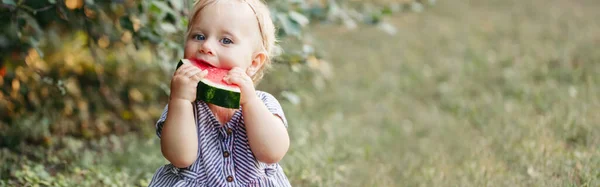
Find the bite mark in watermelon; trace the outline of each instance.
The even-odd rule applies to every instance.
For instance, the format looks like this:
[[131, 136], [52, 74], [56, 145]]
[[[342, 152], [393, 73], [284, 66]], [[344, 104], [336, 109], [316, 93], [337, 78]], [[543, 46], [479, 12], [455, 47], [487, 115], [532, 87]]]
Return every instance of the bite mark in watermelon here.
[[240, 104], [239, 105], [241, 95], [239, 87], [235, 85], [226, 83], [223, 78], [228, 74], [229, 70], [217, 68], [198, 60], [192, 59], [181, 59], [178, 64], [177, 68], [186, 63], [190, 63], [194, 65], [202, 70], [207, 70], [208, 74], [198, 83], [197, 88], [197, 93], [196, 100], [200, 100], [217, 105], [222, 107], [235, 109], [239, 108]]

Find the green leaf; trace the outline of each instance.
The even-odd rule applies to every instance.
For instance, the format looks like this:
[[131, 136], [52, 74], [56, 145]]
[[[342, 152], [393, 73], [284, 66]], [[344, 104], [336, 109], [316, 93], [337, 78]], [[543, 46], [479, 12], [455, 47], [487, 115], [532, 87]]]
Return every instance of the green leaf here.
[[281, 23], [281, 27], [282, 27], [285, 33], [285, 34], [294, 36], [299, 37], [300, 37], [301, 34], [301, 30], [298, 24], [292, 22], [289, 16], [283, 13], [279, 13], [277, 16], [278, 21]]
[[367, 23], [374, 24], [376, 24], [380, 22], [382, 18], [382, 15], [375, 13], [373, 13], [369, 18], [371, 19], [367, 19]]
[[48, 2], [52, 4], [56, 4], [56, 0], [48, 0]]
[[129, 30], [133, 32], [134, 30], [133, 24], [131, 20], [130, 20], [128, 16], [122, 16], [119, 20], [120, 26], [125, 29]]
[[181, 28], [186, 28], [188, 26], [189, 22], [189, 20], [187, 19], [179, 19], [181, 20], [180, 23]]
[[289, 14], [290, 18], [300, 25], [300, 26], [304, 27], [305, 26], [309, 23], [309, 19], [305, 16], [295, 11], [290, 11]]
[[177, 28], [172, 24], [168, 23], [161, 23], [160, 26], [161, 29], [167, 33], [173, 33], [177, 32]]
[[161, 42], [161, 38], [158, 34], [154, 32], [149, 29], [145, 28], [143, 28], [138, 31], [141, 39], [147, 40], [153, 43], [157, 43]]
[[157, 1], [153, 1], [152, 3], [151, 10], [156, 13], [161, 15], [160, 18], [164, 17], [164, 13], [169, 13], [173, 15], [176, 15], [176, 12], [165, 2]]
[[393, 11], [392, 10], [389, 6], [386, 6], [382, 9], [381, 14], [384, 15], [391, 15]]
[[172, 7], [178, 11], [184, 10], [184, 1], [180, 0], [171, 0], [170, 3], [174, 6]]
[[154, 5], [157, 4], [153, 2], [150, 7], [149, 10], [149, 12], [155, 14], [159, 15], [162, 14], [163, 11], [162, 10], [158, 5]]
[[2, 3], [5, 4], [16, 6], [16, 2], [15, 4], [14, 0], [2, 0]]

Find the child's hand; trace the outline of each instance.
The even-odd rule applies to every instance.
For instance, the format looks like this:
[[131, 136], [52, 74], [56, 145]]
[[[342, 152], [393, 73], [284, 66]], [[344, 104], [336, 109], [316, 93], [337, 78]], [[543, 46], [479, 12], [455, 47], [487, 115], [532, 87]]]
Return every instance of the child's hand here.
[[172, 100], [176, 99], [180, 99], [185, 100], [191, 102], [195, 101], [196, 97], [196, 93], [198, 82], [209, 73], [205, 70], [203, 71], [197, 67], [188, 63], [184, 64], [177, 69], [174, 74], [171, 81], [171, 92], [170, 96]]
[[235, 67], [229, 71], [228, 75], [224, 77], [224, 81], [230, 84], [234, 84], [238, 86], [239, 87], [241, 92], [240, 105], [244, 105], [245, 104], [250, 100], [255, 98], [258, 99], [258, 98], [255, 93], [254, 82], [253, 84], [252, 78], [248, 76], [244, 70], [238, 67]]

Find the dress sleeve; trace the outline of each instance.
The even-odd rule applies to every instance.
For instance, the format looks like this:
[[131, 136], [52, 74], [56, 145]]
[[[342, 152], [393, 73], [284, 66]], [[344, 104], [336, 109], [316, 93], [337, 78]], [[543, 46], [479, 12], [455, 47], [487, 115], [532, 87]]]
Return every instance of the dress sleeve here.
[[281, 119], [283, 123], [286, 128], [288, 127], [287, 119], [286, 118], [283, 110], [280, 104], [276, 98], [272, 95], [266, 92], [259, 92], [258, 95], [261, 99], [270, 112], [277, 116]]
[[164, 108], [164, 109], [160, 117], [155, 124], [156, 129], [156, 133], [159, 138], [161, 138], [161, 136], [163, 125], [166, 119], [168, 110], [168, 103]]

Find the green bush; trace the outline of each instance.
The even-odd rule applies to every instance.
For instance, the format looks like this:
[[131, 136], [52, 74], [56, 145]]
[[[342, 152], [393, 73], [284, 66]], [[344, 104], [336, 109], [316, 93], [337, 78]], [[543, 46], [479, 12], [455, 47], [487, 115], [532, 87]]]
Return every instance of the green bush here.
[[[52, 136], [70, 136], [87, 139], [93, 139], [111, 134], [122, 134], [134, 131], [149, 136], [154, 135], [152, 125], [161, 112], [169, 93], [168, 79], [174, 68], [171, 64], [182, 56], [183, 34], [187, 24], [186, 16], [193, 1], [169, 0], [137, 1], [133, 0], [109, 1], [79, 0], [45, 0], [31, 1], [3, 0], [0, 6], [0, 93], [0, 147], [12, 148], [24, 143], [51, 146], [53, 142]], [[423, 5], [420, 1], [376, 2], [281, 0], [268, 0], [281, 39], [294, 41], [283, 46], [285, 53], [276, 59], [277, 64], [292, 68], [297, 72], [307, 72], [313, 76], [328, 76], [318, 69], [324, 64], [318, 51], [311, 46], [306, 36], [310, 35], [309, 24], [314, 23], [340, 23], [352, 28], [358, 23], [383, 24], [383, 16], [407, 10], [421, 11]]]

